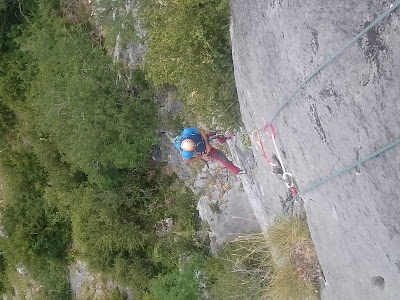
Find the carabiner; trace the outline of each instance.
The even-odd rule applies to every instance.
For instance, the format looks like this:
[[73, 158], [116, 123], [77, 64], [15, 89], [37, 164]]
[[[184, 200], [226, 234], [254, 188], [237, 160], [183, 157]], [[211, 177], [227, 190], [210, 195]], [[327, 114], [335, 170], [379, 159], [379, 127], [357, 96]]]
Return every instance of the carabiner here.
[[[294, 182], [293, 175], [290, 173], [286, 172], [282, 174], [282, 178], [284, 181], [288, 189], [290, 189], [290, 190], [295, 197], [297, 194], [297, 192], [294, 187]], [[291, 179], [291, 184], [289, 184], [289, 179]]]
[[[268, 164], [272, 165], [270, 166], [275, 166], [277, 165], [270, 161], [265, 151], [261, 140], [260, 135], [257, 129], [256, 129], [252, 131], [252, 139], [253, 143], [254, 143], [258, 144], [261, 150], [262, 154], [266, 160]], [[254, 137], [255, 133], [257, 137], [257, 141]]]
[[[261, 143], [261, 139], [259, 133], [257, 129], [253, 130], [251, 134], [252, 134], [252, 141], [255, 143]], [[257, 135], [257, 140], [254, 139], [254, 134], [256, 133]]]
[[[267, 123], [264, 128], [265, 134], [266, 132], [271, 139], [277, 138], [276, 137], [276, 133], [274, 128], [272, 124], [268, 123]], [[267, 128], [270, 127], [271, 127], [272, 133], [272, 135], [267, 132]]]

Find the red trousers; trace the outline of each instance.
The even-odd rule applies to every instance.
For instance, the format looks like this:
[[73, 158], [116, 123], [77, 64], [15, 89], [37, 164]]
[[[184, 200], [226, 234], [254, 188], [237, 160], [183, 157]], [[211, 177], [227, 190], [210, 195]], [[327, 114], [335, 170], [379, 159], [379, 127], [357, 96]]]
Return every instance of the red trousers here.
[[[209, 152], [210, 157], [220, 162], [227, 168], [235, 174], [236, 174], [241, 170], [230, 161], [227, 158], [221, 151], [212, 147], [211, 146], [210, 154]], [[224, 136], [220, 136], [216, 138], [219, 142], [221, 144], [225, 143], [226, 142], [226, 138]], [[213, 134], [208, 134], [207, 137], [211, 135]]]

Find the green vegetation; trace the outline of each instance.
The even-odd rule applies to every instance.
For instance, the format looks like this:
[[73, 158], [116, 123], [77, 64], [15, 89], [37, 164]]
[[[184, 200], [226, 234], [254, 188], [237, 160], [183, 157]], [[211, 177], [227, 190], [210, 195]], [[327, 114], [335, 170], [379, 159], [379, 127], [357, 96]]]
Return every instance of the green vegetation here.
[[238, 127], [240, 118], [234, 81], [229, 31], [229, 1], [222, 0], [200, 1], [189, 0], [163, 1], [153, 0], [143, 15], [149, 28], [148, 33], [149, 37], [145, 68], [147, 72], [147, 76], [156, 86], [161, 87], [167, 84], [177, 86], [180, 98], [184, 100], [188, 120], [193, 124], [193, 120], [207, 122], [211, 127], [215, 121], [226, 127]]
[[[316, 280], [321, 274], [305, 219], [296, 216], [287, 220], [279, 220], [271, 226], [267, 233], [258, 233], [241, 236], [220, 248], [217, 254], [211, 257], [193, 256], [191, 260], [183, 260], [180, 266], [180, 272], [176, 271], [167, 275], [153, 280], [152, 291], [156, 299], [203, 299], [204, 295], [199, 288], [199, 284], [203, 284], [213, 299], [225, 300], [232, 299], [247, 299], [251, 300], [266, 299], [290, 299], [294, 300], [313, 299], [318, 299]], [[145, 299], [154, 299], [150, 297]]]
[[111, 300], [126, 300], [127, 298], [127, 296], [125, 292], [121, 292], [119, 289], [115, 288], [111, 291], [109, 298]]
[[[134, 13], [138, 1], [131, 1], [128, 4], [127, 1], [121, 0], [107, 1], [109, 0], [97, 0], [93, 5], [93, 14], [92, 23], [101, 24], [101, 34], [105, 48], [111, 50], [115, 45], [118, 38], [123, 47], [126, 42], [133, 40], [138, 40], [142, 39], [137, 32], [140, 28], [136, 28], [139, 21], [137, 17]], [[94, 27], [93, 30], [97, 30]]]
[[[194, 198], [187, 189], [176, 183], [176, 177], [165, 173], [151, 162], [150, 149], [156, 141], [154, 131], [158, 124], [152, 90], [145, 80], [142, 71], [136, 70], [126, 76], [123, 69], [117, 69], [111, 59], [86, 31], [87, 24], [76, 20], [82, 10], [80, 5], [64, 6], [67, 2], [25, 1], [23, 6], [12, 0], [1, 2], [1, 18], [7, 21], [2, 25], [0, 67], [0, 147], [0, 175], [4, 200], [1, 206], [1, 220], [6, 238], [0, 238], [2, 291], [10, 292], [18, 276], [14, 276], [17, 265], [22, 265], [25, 270], [21, 278], [33, 278], [37, 282], [33, 299], [70, 299], [67, 264], [69, 259], [76, 256], [88, 262], [93, 269], [103, 273], [106, 277], [129, 286], [137, 296], [149, 289], [150, 278], [176, 268], [177, 259], [193, 251], [202, 251], [200, 243], [192, 243], [197, 226]], [[174, 218], [173, 232], [166, 237], [157, 237], [154, 229], [156, 222], [165, 217]], [[73, 239], [76, 249], [70, 249]]]
[[5, 277], [6, 269], [6, 262], [2, 253], [0, 256], [0, 293], [4, 293], [6, 289], [6, 287], [7, 281]]
[[161, 277], [154, 281], [151, 289], [156, 299], [171, 300], [203, 299], [205, 299], [202, 294], [199, 284], [204, 281], [202, 271], [204, 268], [204, 258], [198, 255], [196, 255], [183, 262], [180, 270], [176, 270], [173, 272]]
[[222, 212], [221, 211], [219, 201], [215, 202], [211, 203], [210, 202], [209, 207], [212, 213], [218, 214]]
[[10, 149], [1, 154], [0, 161], [1, 166], [0, 173], [3, 183], [3, 196], [5, 200], [2, 206], [2, 222], [7, 238], [2, 238], [0, 242], [1, 249], [5, 262], [9, 265], [15, 266], [22, 264], [31, 276], [40, 282], [43, 287], [40, 294], [48, 299], [56, 299], [60, 297], [69, 297], [70, 293], [68, 282], [65, 277], [66, 265], [66, 248], [70, 241], [70, 226], [68, 220], [62, 215], [54, 204], [47, 202], [44, 198], [45, 172], [39, 165], [34, 155], [24, 149], [24, 145], [17, 145], [15, 140], [13, 146], [19, 146], [19, 151]]

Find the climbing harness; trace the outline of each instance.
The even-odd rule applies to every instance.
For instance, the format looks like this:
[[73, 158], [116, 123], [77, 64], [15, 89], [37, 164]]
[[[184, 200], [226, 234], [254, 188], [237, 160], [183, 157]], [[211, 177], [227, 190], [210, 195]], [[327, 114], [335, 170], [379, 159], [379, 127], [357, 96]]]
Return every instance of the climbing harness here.
[[225, 137], [230, 138], [234, 138], [235, 136], [228, 131], [225, 132]]

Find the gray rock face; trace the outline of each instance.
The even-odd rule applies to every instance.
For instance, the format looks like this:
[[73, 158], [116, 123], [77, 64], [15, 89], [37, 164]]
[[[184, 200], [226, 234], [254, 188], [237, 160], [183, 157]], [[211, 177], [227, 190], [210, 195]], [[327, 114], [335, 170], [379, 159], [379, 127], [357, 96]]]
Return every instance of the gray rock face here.
[[[221, 244], [236, 237], [240, 234], [248, 232], [260, 231], [260, 226], [255, 216], [247, 195], [243, 188], [241, 181], [245, 177], [235, 175], [220, 163], [216, 161], [210, 161], [206, 164], [202, 162], [195, 164], [188, 164], [184, 162], [181, 154], [174, 144], [176, 133], [168, 130], [165, 125], [164, 132], [160, 134], [161, 148], [161, 152], [164, 153], [162, 161], [167, 162], [174, 172], [190, 187], [192, 191], [200, 196], [197, 206], [201, 220], [208, 222], [209, 227], [207, 234], [210, 239], [210, 251], [214, 253]], [[252, 153], [240, 153], [240, 156], [230, 157], [239, 150], [235, 146], [234, 140], [230, 140], [222, 145], [215, 140], [211, 142], [214, 147], [223, 151], [228, 158], [243, 169], [247, 169], [253, 160]], [[160, 119], [164, 120], [169, 115], [173, 115], [182, 110], [182, 105], [178, 99], [167, 100], [171, 97], [167, 97], [166, 102], [159, 109]], [[170, 96], [174, 91], [170, 90]]]
[[[294, 175], [300, 190], [382, 147], [400, 137], [400, 9], [397, 9], [315, 76], [280, 113], [274, 123], [278, 135], [276, 140], [285, 168]], [[322, 299], [400, 299], [400, 196], [399, 183], [400, 146], [398, 146], [303, 195], [311, 232], [326, 280], [322, 293]], [[345, 1], [337, 2], [264, 0], [244, 1], [232, 0], [232, 40], [236, 82], [244, 123], [250, 133], [254, 128], [261, 130], [291, 93], [305, 78], [349, 40], [389, 7], [387, 1]], [[273, 176], [258, 148], [253, 147], [255, 161], [254, 176], [242, 181], [261, 226], [265, 227], [282, 209], [281, 200], [286, 197], [287, 190], [282, 181]], [[276, 151], [267, 134], [261, 133], [265, 150], [271, 155]]]

